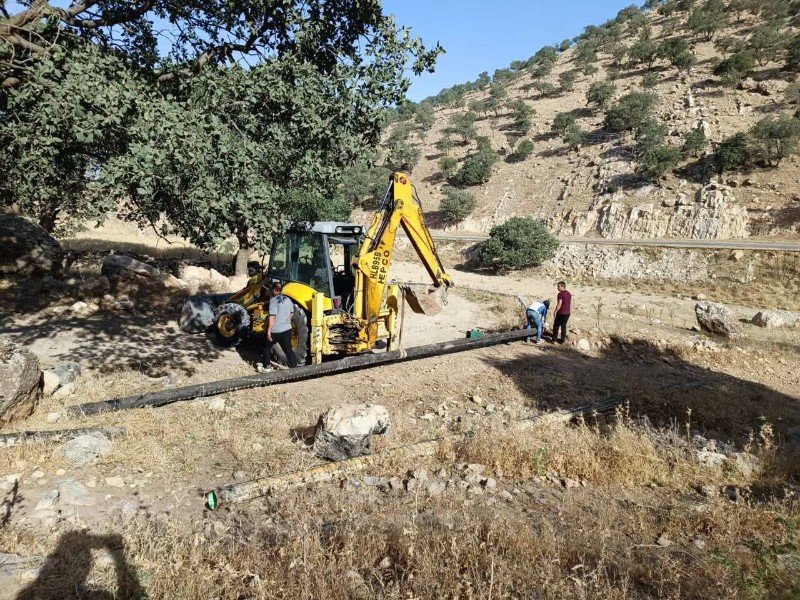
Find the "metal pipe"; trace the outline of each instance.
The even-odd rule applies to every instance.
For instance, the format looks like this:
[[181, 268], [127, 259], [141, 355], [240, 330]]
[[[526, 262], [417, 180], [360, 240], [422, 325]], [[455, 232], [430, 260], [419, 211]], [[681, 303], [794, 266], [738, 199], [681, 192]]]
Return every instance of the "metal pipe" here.
[[160, 406], [201, 397], [211, 396], [234, 391], [316, 378], [332, 374], [358, 370], [384, 364], [389, 364], [461, 352], [524, 339], [530, 335], [529, 329], [488, 335], [481, 338], [460, 340], [414, 347], [406, 350], [399, 350], [378, 354], [365, 354], [320, 364], [304, 366], [291, 369], [199, 384], [155, 392], [72, 406], [67, 409], [67, 414], [74, 416], [97, 414], [103, 412], [150, 406]]
[[66, 439], [71, 439], [85, 434], [100, 433], [110, 437], [124, 436], [128, 434], [125, 427], [101, 427], [99, 428], [84, 428], [68, 430], [40, 431], [29, 431], [13, 433], [9, 433], [0, 435], [0, 447], [11, 447], [20, 443], [53, 441], [58, 441]]

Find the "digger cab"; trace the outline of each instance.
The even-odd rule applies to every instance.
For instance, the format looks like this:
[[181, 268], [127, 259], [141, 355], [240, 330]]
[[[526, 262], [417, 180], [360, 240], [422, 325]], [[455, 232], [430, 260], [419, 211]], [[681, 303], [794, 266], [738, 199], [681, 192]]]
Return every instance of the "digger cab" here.
[[312, 297], [316, 292], [323, 295], [325, 310], [350, 312], [354, 301], [355, 274], [353, 265], [356, 260], [363, 237], [364, 227], [360, 225], [340, 222], [317, 222], [312, 224], [300, 224], [273, 240], [267, 276], [269, 281], [280, 280], [284, 285], [284, 293], [309, 311]]

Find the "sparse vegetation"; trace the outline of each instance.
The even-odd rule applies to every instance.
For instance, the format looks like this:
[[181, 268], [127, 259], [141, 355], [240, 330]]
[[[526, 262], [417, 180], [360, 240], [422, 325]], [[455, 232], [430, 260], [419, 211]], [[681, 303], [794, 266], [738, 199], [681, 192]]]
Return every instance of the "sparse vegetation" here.
[[467, 156], [462, 165], [456, 177], [458, 181], [461, 185], [470, 186], [482, 184], [488, 182], [491, 178], [493, 166], [499, 158], [496, 152], [492, 151], [481, 151]]
[[694, 129], [684, 134], [684, 142], [682, 146], [681, 151], [685, 157], [695, 157], [706, 147], [707, 143], [706, 137], [704, 131], [700, 128]]
[[518, 144], [515, 151], [508, 158], [513, 162], [522, 162], [533, 154], [534, 150], [534, 145], [533, 141], [529, 139], [525, 139]]
[[439, 159], [439, 167], [441, 172], [445, 178], [452, 177], [455, 173], [458, 167], [458, 164], [455, 158], [446, 156]]
[[714, 159], [720, 173], [728, 171], [733, 171], [745, 166], [750, 159], [747, 134], [740, 132], [721, 141], [716, 149]]
[[784, 115], [776, 118], [766, 117], [760, 120], [752, 129], [750, 133], [753, 144], [754, 158], [771, 167], [777, 167], [784, 158], [790, 155], [797, 154], [800, 147], [800, 119]]
[[658, 99], [653, 93], [634, 92], [624, 96], [613, 106], [607, 111], [605, 122], [610, 131], [619, 132], [635, 130], [650, 120]]
[[555, 116], [551, 130], [561, 135], [564, 135], [568, 129], [576, 123], [576, 118], [574, 114], [570, 113], [560, 113]]
[[607, 82], [595, 82], [590, 85], [586, 96], [588, 104], [594, 104], [601, 108], [605, 108], [612, 100], [616, 92], [616, 87], [613, 83], [605, 81]]
[[752, 52], [747, 50], [732, 54], [732, 55], [718, 64], [714, 71], [714, 74], [721, 77], [724, 84], [733, 87], [739, 83], [751, 73], [755, 67], [757, 62]]

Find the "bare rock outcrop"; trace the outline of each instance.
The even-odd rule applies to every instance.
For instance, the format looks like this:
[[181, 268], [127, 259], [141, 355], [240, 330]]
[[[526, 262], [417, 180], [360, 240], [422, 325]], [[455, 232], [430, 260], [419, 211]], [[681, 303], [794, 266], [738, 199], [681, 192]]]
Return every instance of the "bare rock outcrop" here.
[[113, 254], [106, 257], [102, 264], [101, 273], [105, 276], [111, 278], [129, 278], [137, 276], [153, 279], [158, 278], [160, 274], [159, 270], [145, 263], [126, 255], [115, 255]]
[[620, 191], [611, 197], [598, 197], [587, 212], [568, 211], [560, 220], [553, 224], [559, 235], [581, 237], [597, 233], [604, 238], [619, 239], [625, 238], [640, 239], [672, 237], [703, 240], [743, 238], [749, 235], [749, 217], [746, 208], [736, 205], [729, 187], [716, 184], [711, 184], [699, 189], [693, 202], [686, 194], [680, 193], [673, 197], [668, 196], [663, 192], [650, 191], [637, 197], [657, 196], [652, 200], [628, 208]]
[[34, 354], [6, 338], [0, 337], [0, 424], [29, 416], [33, 411], [41, 395], [40, 391], [42, 375], [38, 359]]
[[380, 405], [369, 405], [365, 404], [353, 405], [347, 404], [332, 408], [320, 416], [315, 436], [314, 451], [318, 456], [336, 461], [364, 455], [369, 453], [372, 435], [385, 433], [390, 425], [390, 416], [387, 408]]
[[768, 310], [760, 311], [753, 316], [751, 323], [759, 327], [766, 328], [771, 328], [794, 327], [800, 325], [800, 313], [786, 311]]

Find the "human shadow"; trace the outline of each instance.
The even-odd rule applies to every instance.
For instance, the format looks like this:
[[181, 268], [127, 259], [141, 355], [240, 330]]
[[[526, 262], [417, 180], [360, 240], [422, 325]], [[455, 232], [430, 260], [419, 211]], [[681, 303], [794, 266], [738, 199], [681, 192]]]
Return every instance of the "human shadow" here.
[[[102, 535], [94, 535], [84, 531], [71, 531], [62, 535], [55, 550], [48, 556], [35, 581], [26, 587], [16, 596], [16, 600], [50, 600], [87, 599], [98, 600], [113, 599], [136, 600], [148, 598], [148, 594], [141, 586], [135, 572], [128, 563], [125, 557], [123, 538], [118, 534]], [[116, 585], [114, 590], [97, 589], [89, 579], [93, 563], [91, 550], [104, 550], [109, 553], [112, 559], [116, 577]]]
[[509, 378], [537, 409], [544, 410], [567, 409], [611, 398], [620, 398], [628, 402], [631, 415], [646, 415], [654, 425], [666, 427], [678, 422], [705, 436], [743, 447], [747, 445], [765, 423], [772, 427], [779, 441], [784, 441], [782, 460], [787, 475], [800, 475], [800, 399], [775, 390], [765, 385], [743, 379], [687, 361], [675, 350], [662, 348], [645, 340], [612, 337], [609, 344], [592, 355], [581, 353], [568, 346], [546, 346], [531, 353], [509, 361], [490, 358], [484, 359]]

